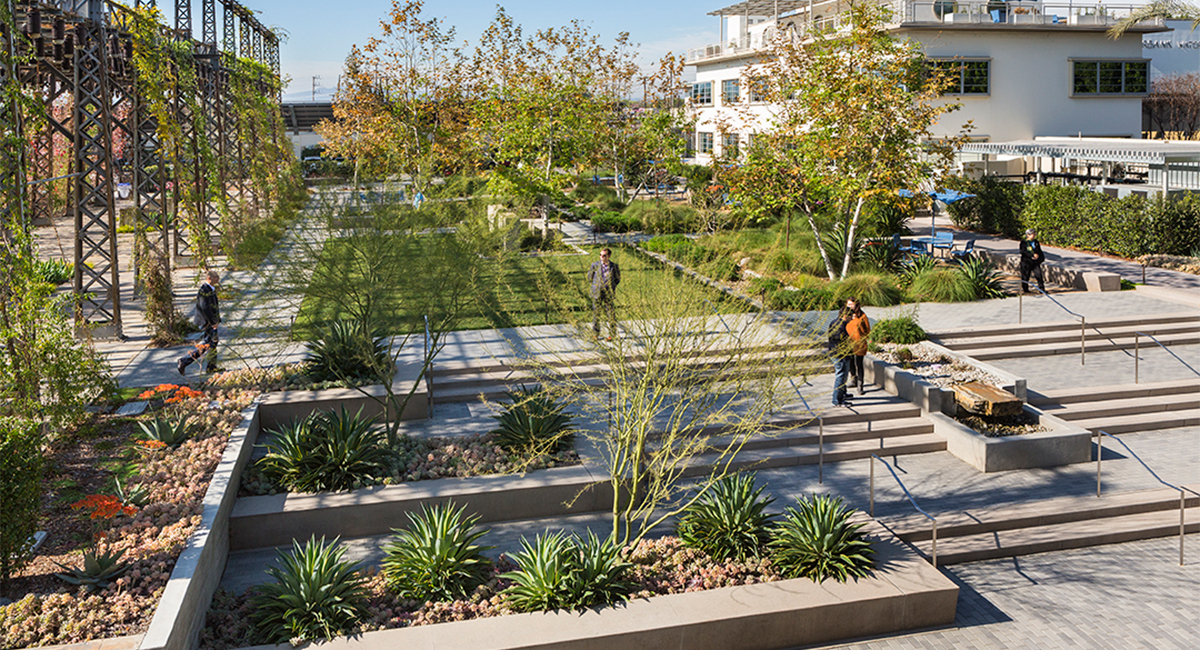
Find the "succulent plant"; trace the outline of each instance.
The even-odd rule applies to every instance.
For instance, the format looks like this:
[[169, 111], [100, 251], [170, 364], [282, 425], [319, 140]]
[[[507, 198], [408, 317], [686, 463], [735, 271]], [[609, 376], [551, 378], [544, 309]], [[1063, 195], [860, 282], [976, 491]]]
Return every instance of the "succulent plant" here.
[[783, 520], [774, 530], [769, 546], [773, 564], [783, 576], [790, 578], [806, 577], [818, 583], [830, 577], [842, 583], [849, 577], [866, 577], [873, 568], [874, 551], [861, 532], [862, 524], [851, 524], [849, 520], [853, 511], [845, 507], [840, 497], [821, 495], [810, 498], [797, 498], [797, 509], [787, 507]]
[[775, 499], [762, 497], [763, 487], [755, 488], [756, 473], [728, 475], [714, 483], [704, 495], [684, 511], [677, 527], [678, 535], [685, 544], [704, 551], [717, 560], [737, 559], [742, 560], [758, 556], [769, 538], [769, 525], [776, 516], [764, 511]]
[[148, 424], [144, 422], [138, 422], [139, 426], [145, 439], [159, 441], [173, 448], [177, 448], [181, 444], [190, 436], [189, 418], [185, 416], [175, 421], [170, 420], [160, 415], [156, 415], [153, 421]]
[[338, 545], [338, 538], [326, 545], [324, 536], [318, 541], [314, 536], [302, 547], [299, 541], [294, 541], [292, 553], [278, 552], [279, 567], [268, 567], [267, 572], [276, 581], [258, 587], [259, 593], [251, 600], [253, 624], [257, 640], [262, 643], [278, 644], [294, 640], [328, 639], [351, 631], [367, 615], [364, 579], [357, 571], [356, 565], [344, 560], [345, 549]]
[[116, 551], [106, 550], [101, 553], [94, 547], [83, 551], [83, 568], [71, 568], [56, 562], [54, 563], [64, 570], [53, 575], [70, 584], [84, 587], [91, 591], [99, 591], [127, 571], [130, 567], [130, 563], [121, 561], [125, 551]]
[[420, 601], [447, 600], [466, 597], [474, 588], [485, 581], [492, 562], [482, 553], [491, 548], [475, 543], [488, 531], [476, 528], [479, 516], [463, 517], [465, 507], [455, 508], [453, 503], [444, 503], [430, 508], [423, 506], [421, 513], [408, 513], [410, 524], [406, 530], [395, 529], [393, 539], [385, 548], [386, 556], [383, 562], [383, 570], [390, 586], [401, 597]]

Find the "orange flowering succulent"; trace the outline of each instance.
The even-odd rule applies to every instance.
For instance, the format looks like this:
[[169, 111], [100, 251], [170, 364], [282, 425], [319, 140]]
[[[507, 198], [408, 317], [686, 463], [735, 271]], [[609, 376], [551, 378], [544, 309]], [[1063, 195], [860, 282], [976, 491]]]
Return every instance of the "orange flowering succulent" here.
[[108, 520], [122, 514], [131, 517], [137, 513], [138, 509], [130, 505], [123, 505], [117, 497], [109, 495], [92, 494], [71, 505], [71, 509], [90, 509], [89, 519], [95, 520], [100, 519]]

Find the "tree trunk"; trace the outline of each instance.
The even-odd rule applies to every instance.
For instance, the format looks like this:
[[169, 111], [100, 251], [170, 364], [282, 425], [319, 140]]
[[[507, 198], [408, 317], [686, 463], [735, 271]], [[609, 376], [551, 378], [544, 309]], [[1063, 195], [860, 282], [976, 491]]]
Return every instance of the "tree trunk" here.
[[853, 248], [853, 244], [856, 234], [856, 230], [865, 200], [864, 196], [860, 193], [846, 237], [843, 265], [841, 275], [843, 279], [848, 274], [852, 260]]

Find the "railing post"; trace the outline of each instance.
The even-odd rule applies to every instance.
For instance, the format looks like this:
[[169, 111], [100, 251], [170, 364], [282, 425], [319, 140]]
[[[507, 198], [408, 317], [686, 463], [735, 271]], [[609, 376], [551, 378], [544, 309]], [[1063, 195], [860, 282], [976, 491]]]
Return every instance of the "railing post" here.
[[1139, 383], [1139, 373], [1140, 351], [1140, 334], [1135, 332], [1135, 384]]
[[1085, 365], [1086, 339], [1086, 318], [1082, 315], [1081, 318], [1081, 365]]
[[818, 442], [819, 448], [819, 484], [823, 484], [823, 417], [818, 417], [819, 427], [819, 438]]
[[932, 543], [932, 553], [933, 567], [936, 569], [938, 565], [937, 562], [937, 524], [936, 519], [932, 520], [932, 531], [931, 535]]
[[1023, 299], [1024, 291], [1018, 294], [1019, 307], [1018, 312], [1018, 323], [1021, 324], [1023, 323]]
[[875, 457], [873, 454], [870, 458], [870, 479], [869, 477], [870, 493], [869, 501], [870, 505], [869, 510], [872, 519], [874, 516], [875, 493], [874, 488], [875, 483], [874, 479], [875, 469]]
[[1096, 485], [1096, 494], [1098, 498], [1101, 496], [1101, 470], [1102, 448], [1102, 434], [1098, 429], [1096, 434], [1097, 456]]

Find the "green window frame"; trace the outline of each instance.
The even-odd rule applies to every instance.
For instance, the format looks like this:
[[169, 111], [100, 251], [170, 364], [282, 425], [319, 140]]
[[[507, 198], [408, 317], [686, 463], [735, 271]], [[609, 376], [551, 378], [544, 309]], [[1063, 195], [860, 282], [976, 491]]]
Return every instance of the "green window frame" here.
[[1103, 60], [1073, 60], [1072, 65], [1072, 95], [1143, 95], [1148, 93], [1148, 62], [1144, 60], [1135, 61]]
[[935, 70], [945, 72], [947, 76], [947, 87], [943, 93], [945, 95], [990, 95], [990, 59], [936, 59], [931, 61]]
[[691, 87], [691, 100], [694, 105], [712, 105], [713, 101], [713, 83], [710, 81], [694, 83]]

